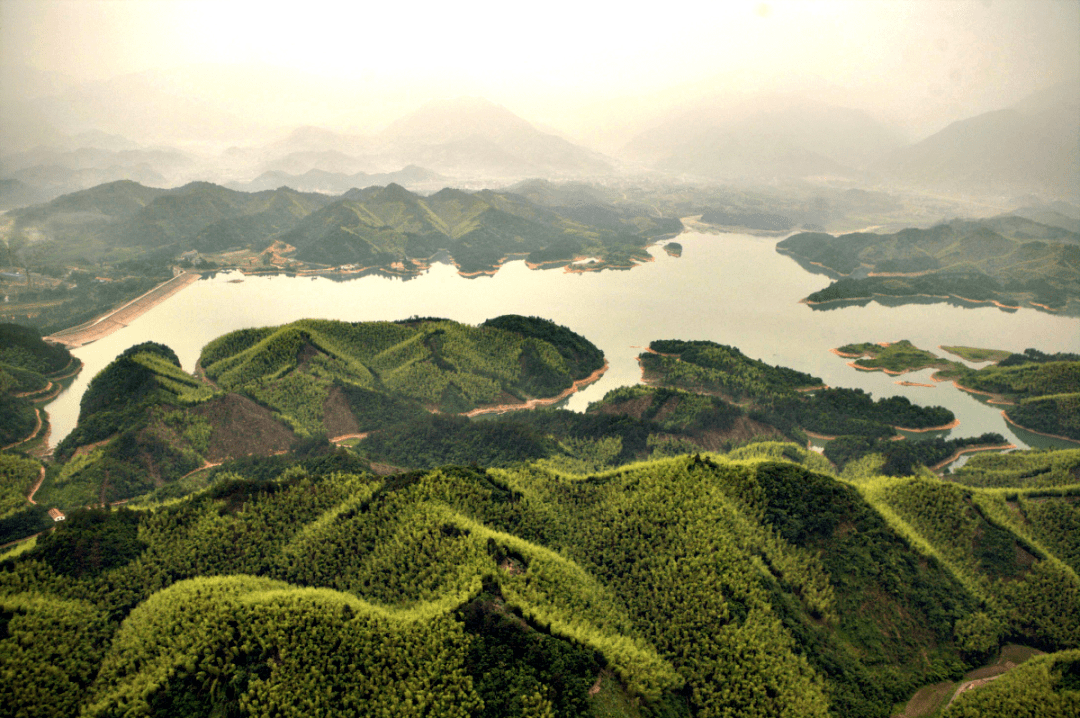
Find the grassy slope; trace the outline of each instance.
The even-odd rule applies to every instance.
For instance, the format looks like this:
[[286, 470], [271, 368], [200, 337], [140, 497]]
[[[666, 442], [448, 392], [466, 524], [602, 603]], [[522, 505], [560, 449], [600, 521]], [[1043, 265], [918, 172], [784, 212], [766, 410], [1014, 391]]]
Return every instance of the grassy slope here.
[[446, 320], [420, 320], [401, 323], [379, 322], [356, 324], [308, 319], [278, 328], [230, 333], [206, 345], [199, 362], [206, 374], [225, 390], [243, 392], [275, 411], [300, 434], [316, 434], [327, 429], [323, 426], [324, 406], [334, 386], [342, 390], [363, 432], [406, 417], [422, 415], [424, 407], [452, 413], [464, 412], [485, 405], [520, 402], [533, 397], [553, 397], [602, 366], [602, 353], [581, 337], [542, 319], [503, 317], [475, 328]]

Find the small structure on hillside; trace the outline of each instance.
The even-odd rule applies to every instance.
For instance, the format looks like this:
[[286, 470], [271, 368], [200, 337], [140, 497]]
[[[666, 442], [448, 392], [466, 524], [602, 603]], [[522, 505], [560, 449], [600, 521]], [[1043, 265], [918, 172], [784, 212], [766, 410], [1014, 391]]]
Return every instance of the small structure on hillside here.
[[182, 263], [186, 262], [190, 264], [190, 266], [195, 267], [202, 265], [205, 261], [204, 259], [197, 250], [189, 250], [179, 254], [178, 261]]
[[57, 508], [50, 508], [47, 513], [55, 522], [64, 521], [66, 518], [65, 514]]

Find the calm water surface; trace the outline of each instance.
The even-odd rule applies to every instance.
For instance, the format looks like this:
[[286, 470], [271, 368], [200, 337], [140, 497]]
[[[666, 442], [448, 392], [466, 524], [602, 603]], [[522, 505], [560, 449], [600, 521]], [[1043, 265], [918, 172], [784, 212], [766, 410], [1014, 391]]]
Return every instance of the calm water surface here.
[[[581, 410], [615, 387], [637, 383], [641, 374], [635, 357], [654, 339], [710, 340], [738, 347], [748, 356], [809, 372], [832, 386], [864, 388], [875, 396], [902, 395], [921, 405], [944, 404], [960, 418], [960, 426], [940, 435], [969, 436], [995, 430], [1021, 446], [1077, 446], [1009, 428], [998, 409], [945, 383], [929, 388], [898, 386], [894, 377], [851, 369], [828, 349], [852, 342], [910, 340], [917, 346], [936, 352], [939, 345], [964, 345], [1021, 351], [1032, 346], [1048, 352], [1080, 352], [1080, 320], [1026, 309], [1008, 313], [992, 307], [958, 307], [943, 303], [889, 307], [873, 304], [822, 311], [798, 303], [801, 298], [830, 284], [829, 278], [804, 271], [794, 261], [775, 252], [776, 239], [730, 234], [708, 235], [689, 232], [676, 238], [683, 247], [682, 257], [669, 257], [659, 246], [650, 249], [655, 261], [628, 271], [568, 273], [561, 269], [529, 270], [521, 260], [507, 263], [494, 277], [463, 278], [452, 265], [436, 264], [425, 274], [410, 280], [373, 276], [338, 282], [324, 277], [250, 276], [227, 272], [197, 282], [108, 337], [73, 351], [86, 365], [72, 386], [48, 406], [54, 445], [75, 427], [80, 398], [91, 378], [127, 347], [152, 339], [173, 348], [186, 370], [192, 371], [202, 346], [219, 335], [239, 328], [282, 324], [307, 317], [357, 321], [401, 319], [416, 315], [443, 317], [472, 324], [506, 313], [547, 317], [587, 337], [604, 351], [611, 367], [602, 379], [566, 402], [569, 409]], [[904, 380], [929, 384], [930, 370], [902, 376]]]

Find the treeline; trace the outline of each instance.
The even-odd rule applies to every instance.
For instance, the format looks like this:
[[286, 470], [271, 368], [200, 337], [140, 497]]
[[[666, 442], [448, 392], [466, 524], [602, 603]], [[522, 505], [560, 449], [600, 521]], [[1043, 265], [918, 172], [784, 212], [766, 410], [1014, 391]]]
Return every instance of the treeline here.
[[666, 385], [693, 390], [718, 393], [736, 399], [750, 398], [761, 400], [777, 396], [789, 396], [797, 389], [823, 385], [821, 380], [808, 374], [784, 367], [772, 366], [745, 356], [737, 348], [706, 341], [657, 340], [650, 343], [650, 352], [639, 355], [647, 381], [655, 380]]

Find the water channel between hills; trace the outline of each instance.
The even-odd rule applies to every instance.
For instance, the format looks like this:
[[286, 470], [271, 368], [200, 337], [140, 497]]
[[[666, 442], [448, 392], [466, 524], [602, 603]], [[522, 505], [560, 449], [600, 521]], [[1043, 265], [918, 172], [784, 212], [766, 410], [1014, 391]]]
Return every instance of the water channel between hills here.
[[[603, 349], [611, 367], [602, 379], [566, 401], [566, 407], [579, 411], [614, 388], [641, 380], [636, 357], [654, 339], [710, 340], [737, 347], [748, 356], [811, 373], [833, 386], [862, 388], [877, 397], [900, 394], [921, 405], [944, 405], [956, 414], [961, 426], [939, 435], [969, 436], [996, 431], [1021, 447], [1078, 446], [1010, 427], [997, 408], [944, 382], [932, 388], [899, 386], [893, 376], [854, 370], [828, 350], [850, 342], [911, 340], [915, 345], [956, 360], [938, 349], [939, 345], [961, 345], [1021, 351], [1031, 346], [1047, 352], [1080, 352], [1080, 319], [1027, 309], [1008, 312], [989, 306], [963, 307], [942, 303], [886, 307], [876, 303], [825, 310], [798, 303], [801, 298], [830, 284], [828, 277], [808, 272], [774, 249], [777, 239], [734, 234], [711, 235], [687, 232], [676, 239], [683, 246], [682, 257], [669, 256], [659, 245], [649, 249], [655, 261], [624, 271], [570, 273], [561, 269], [531, 270], [521, 261], [507, 262], [495, 276], [461, 277], [451, 264], [435, 264], [424, 275], [408, 280], [374, 275], [340, 282], [324, 277], [246, 276], [234, 271], [203, 278], [139, 317], [123, 330], [73, 351], [86, 365], [74, 384], [47, 407], [52, 423], [51, 442], [53, 446], [75, 427], [80, 397], [91, 379], [125, 348], [152, 339], [175, 350], [185, 370], [192, 371], [202, 346], [220, 334], [246, 327], [277, 325], [308, 317], [354, 321], [391, 320], [417, 316], [443, 317], [472, 324], [507, 313], [543, 316], [580, 333]], [[930, 370], [904, 375], [904, 380], [929, 384]]]

